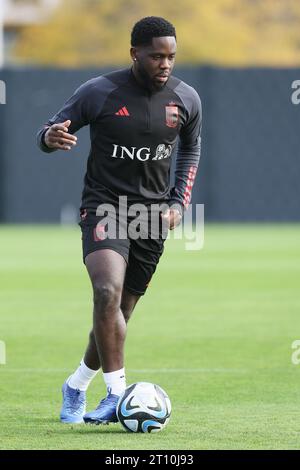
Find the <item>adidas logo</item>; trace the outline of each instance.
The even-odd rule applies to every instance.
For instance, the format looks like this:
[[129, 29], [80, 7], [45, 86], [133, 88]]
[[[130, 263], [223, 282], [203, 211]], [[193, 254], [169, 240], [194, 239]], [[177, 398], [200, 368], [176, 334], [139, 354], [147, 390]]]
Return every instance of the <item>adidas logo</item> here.
[[130, 116], [130, 115], [126, 107], [125, 106], [123, 107], [116, 112], [115, 115], [120, 116]]

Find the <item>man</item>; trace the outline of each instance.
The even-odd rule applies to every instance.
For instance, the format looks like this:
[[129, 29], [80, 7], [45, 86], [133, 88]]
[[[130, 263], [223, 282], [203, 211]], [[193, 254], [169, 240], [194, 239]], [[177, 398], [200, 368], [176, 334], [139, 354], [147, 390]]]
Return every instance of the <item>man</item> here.
[[[161, 226], [155, 236], [135, 238], [128, 233], [126, 237], [106, 237], [102, 211], [98, 209], [105, 203], [116, 209], [115, 216], [120, 222], [120, 197], [125, 197], [129, 207], [137, 203], [142, 203], [147, 207], [167, 202], [169, 208], [161, 214], [161, 218], [170, 230], [180, 223], [183, 210], [190, 202], [192, 187], [200, 155], [201, 106], [199, 97], [193, 88], [171, 75], [174, 64], [176, 51], [176, 32], [172, 24], [160, 17], [147, 17], [136, 23], [132, 31], [130, 52], [133, 63], [131, 68], [115, 71], [90, 80], [79, 87], [63, 107], [38, 133], [38, 144], [43, 151], [50, 152], [60, 149], [70, 151], [77, 142], [74, 133], [83, 126], [90, 125], [91, 147], [87, 165], [80, 211], [84, 261], [92, 284], [94, 297], [93, 326], [85, 354], [78, 368], [63, 384], [63, 403], [60, 416], [62, 423], [103, 423], [116, 422], [116, 404], [120, 395], [126, 387], [123, 351], [126, 333], [126, 325], [138, 300], [145, 292], [163, 251], [164, 238]], [[86, 389], [101, 367], [108, 393], [95, 410], [86, 414]], [[171, 157], [178, 137], [179, 141], [176, 163], [175, 187], [171, 189], [169, 178]]]

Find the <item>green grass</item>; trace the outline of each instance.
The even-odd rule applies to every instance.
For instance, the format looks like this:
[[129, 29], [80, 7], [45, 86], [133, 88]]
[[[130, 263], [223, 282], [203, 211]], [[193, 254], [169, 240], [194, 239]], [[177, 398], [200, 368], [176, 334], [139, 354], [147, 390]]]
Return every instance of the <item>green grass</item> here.
[[[50, 226], [1, 226], [0, 232], [0, 340], [6, 341], [7, 365], [0, 365], [0, 449], [298, 449], [300, 441], [300, 367], [291, 363], [291, 343], [300, 337], [299, 315], [300, 309], [300, 225], [213, 225], [206, 226], [204, 250], [198, 251], [184, 251], [184, 241], [169, 241], [157, 272], [145, 297], [140, 301], [129, 325], [126, 347], [127, 382], [150, 381], [160, 384], [170, 395], [173, 408], [170, 424], [160, 433], [143, 435], [125, 433], [119, 424], [102, 427], [62, 425], [58, 419], [61, 402], [61, 384], [77, 365], [83, 354], [91, 324], [91, 287], [82, 261], [79, 228], [62, 228]], [[88, 408], [92, 409], [104, 394], [104, 386], [100, 375], [92, 384], [88, 393]]]

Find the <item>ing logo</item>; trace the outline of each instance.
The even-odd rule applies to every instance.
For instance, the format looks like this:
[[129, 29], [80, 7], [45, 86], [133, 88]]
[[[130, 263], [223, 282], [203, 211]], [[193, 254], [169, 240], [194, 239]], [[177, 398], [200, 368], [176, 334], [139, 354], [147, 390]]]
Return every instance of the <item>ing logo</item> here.
[[0, 366], [2, 363], [2, 365], [6, 364], [6, 347], [4, 341], [1, 341], [0, 339]]
[[4, 81], [0, 80], [0, 104], [6, 104], [6, 86]]

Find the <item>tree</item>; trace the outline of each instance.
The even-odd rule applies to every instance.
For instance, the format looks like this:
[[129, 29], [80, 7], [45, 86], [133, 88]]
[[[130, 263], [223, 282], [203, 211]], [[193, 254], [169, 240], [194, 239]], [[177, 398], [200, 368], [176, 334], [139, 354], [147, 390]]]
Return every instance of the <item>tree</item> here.
[[130, 32], [133, 24], [142, 17], [152, 15], [163, 16], [175, 24], [178, 38], [178, 50], [177, 63], [204, 63], [234, 66], [243, 65], [260, 65], [287, 66], [298, 65], [300, 60], [300, 0], [215, 0], [211, 2], [204, 0], [63, 0], [47, 23], [24, 28], [15, 47], [15, 59], [28, 64], [53, 65], [64, 67], [78, 67], [129, 64], [129, 54]]

